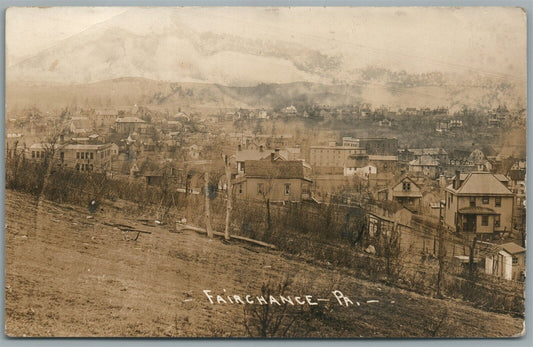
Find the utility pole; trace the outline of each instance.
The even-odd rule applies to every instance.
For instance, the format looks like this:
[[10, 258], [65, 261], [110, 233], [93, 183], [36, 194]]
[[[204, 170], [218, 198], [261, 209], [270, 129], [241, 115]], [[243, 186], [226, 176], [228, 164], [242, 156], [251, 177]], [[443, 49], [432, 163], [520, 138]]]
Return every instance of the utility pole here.
[[206, 167], [204, 176], [205, 182], [204, 186], [205, 188], [205, 207], [206, 229], [208, 238], [213, 238], [213, 232], [211, 224], [210, 216], [209, 187], [209, 172], [207, 168]]
[[437, 257], [439, 266], [437, 280], [437, 297], [440, 298], [442, 297], [441, 286], [444, 274], [446, 251], [444, 232], [443, 228], [442, 209], [443, 205], [442, 201], [439, 201], [439, 213], [438, 236], [439, 241], [438, 249], [438, 253]]
[[232, 191], [231, 176], [231, 172], [230, 163], [227, 155], [223, 155], [225, 163], [226, 185], [226, 194], [227, 196], [226, 211], [225, 228], [224, 237], [226, 241], [230, 241], [230, 234], [229, 230], [230, 226], [230, 222], [232, 206]]

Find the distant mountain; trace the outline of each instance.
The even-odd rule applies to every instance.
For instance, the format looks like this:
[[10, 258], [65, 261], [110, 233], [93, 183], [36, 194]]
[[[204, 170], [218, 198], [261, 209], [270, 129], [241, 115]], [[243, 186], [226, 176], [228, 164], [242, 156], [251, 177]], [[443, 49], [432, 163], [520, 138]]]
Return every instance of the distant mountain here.
[[332, 105], [342, 105], [362, 103], [369, 103], [375, 106], [387, 105], [393, 107], [433, 107], [442, 106], [449, 107], [452, 112], [461, 109], [463, 105], [484, 109], [488, 109], [505, 104], [511, 108], [521, 108], [525, 103], [525, 93], [516, 86], [504, 84], [485, 84], [478, 86], [468, 86], [455, 85], [406, 87], [396, 84], [364, 81], [356, 85], [329, 85], [317, 83], [303, 82], [280, 84], [268, 84], [264, 83], [248, 87], [238, 87], [204, 83], [181, 82], [168, 82], [129, 77], [84, 84], [64, 84], [40, 82], [9, 82], [6, 91], [7, 110], [20, 109], [32, 106], [42, 109], [57, 109], [69, 106], [100, 108], [144, 105], [172, 111], [181, 108], [208, 108], [213, 109], [236, 108], [281, 108], [290, 105], [301, 106], [307, 104]]
[[341, 57], [329, 56], [305, 46], [274, 39], [253, 39], [211, 32], [199, 32], [191, 29], [179, 20], [179, 16], [168, 15], [162, 18], [159, 10], [157, 22], [136, 23], [133, 27], [127, 13], [92, 27], [22, 61], [17, 62], [7, 67], [6, 76], [9, 81], [40, 81], [70, 83], [88, 83], [123, 77], [140, 77], [158, 80], [173, 81], [187, 81], [231, 85], [250, 86], [259, 83], [285, 83], [297, 81], [324, 82], [334, 75]]
[[154, 9], [153, 17], [149, 12], [133, 25], [128, 11], [96, 25], [22, 61], [10, 62], [6, 69], [6, 92], [8, 107], [19, 107], [38, 105], [58, 107], [71, 105], [99, 107], [140, 104], [164, 107], [283, 107], [288, 105], [309, 103], [337, 105], [367, 102], [377, 106], [407, 107], [444, 106], [459, 108], [464, 104], [473, 107], [489, 108], [504, 104], [519, 108], [526, 106], [526, 81], [510, 80], [498, 75], [455, 74], [436, 72], [418, 74], [372, 66], [347, 71], [344, 63], [350, 58], [295, 41], [283, 41], [283, 35], [268, 35], [252, 38], [243, 35], [194, 30], [180, 18], [179, 10], [173, 9], [164, 12]]
[[354, 86], [330, 86], [316, 83], [262, 84], [252, 87], [232, 87], [215, 84], [183, 82], [184, 83], [158, 81], [142, 78], [120, 78], [111, 80], [85, 84], [54, 84], [39, 82], [10, 82], [6, 92], [7, 109], [22, 108], [33, 106], [44, 109], [55, 109], [70, 106], [101, 108], [140, 105], [145, 105], [163, 109], [192, 108], [202, 107], [207, 108], [281, 108], [289, 105], [318, 104], [340, 105], [357, 103], [361, 101], [359, 88]]

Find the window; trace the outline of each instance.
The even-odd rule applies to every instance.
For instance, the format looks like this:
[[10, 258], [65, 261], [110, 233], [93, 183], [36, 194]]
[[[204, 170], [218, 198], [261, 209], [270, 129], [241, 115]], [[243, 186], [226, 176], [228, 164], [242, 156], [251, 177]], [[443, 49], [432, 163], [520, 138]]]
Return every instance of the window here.
[[258, 183], [257, 186], [257, 193], [262, 195], [264, 192], [264, 184], [262, 183]]
[[500, 215], [495, 215], [494, 218], [494, 227], [500, 227]]
[[470, 200], [470, 207], [475, 207], [476, 205], [476, 201], [475, 197], [471, 197]]
[[514, 256], [512, 258], [512, 264], [514, 265], [518, 265], [518, 258]]
[[84, 159], [84, 152], [81, 152], [81, 159]]
[[32, 151], [32, 158], [35, 158], [35, 151]]
[[488, 226], [488, 217], [489, 216], [486, 215], [482, 216], [482, 221], [481, 225], [484, 226]]
[[484, 197], [486, 196], [482, 197], [482, 204], [489, 204], [489, 197]]
[[285, 195], [289, 195], [290, 193], [290, 184], [285, 184], [285, 189], [284, 187]]
[[62, 163], [64, 160], [64, 152], [60, 152], [60, 159]]
[[405, 191], [410, 191], [411, 186], [410, 182], [403, 182], [402, 187], [404, 192]]
[[88, 159], [89, 159], [89, 154], [87, 151], [85, 154], [85, 158]]
[[80, 169], [79, 164], [76, 164], [76, 170], [79, 171]]
[[90, 158], [91, 160], [94, 159], [93, 154], [93, 152], [90, 152]]
[[242, 188], [242, 184], [239, 184], [239, 194], [242, 194], [243, 192]]
[[496, 197], [495, 200], [495, 206], [497, 207], [501, 207], [501, 197]]
[[80, 159], [80, 153], [78, 152], [76, 152], [76, 159]]

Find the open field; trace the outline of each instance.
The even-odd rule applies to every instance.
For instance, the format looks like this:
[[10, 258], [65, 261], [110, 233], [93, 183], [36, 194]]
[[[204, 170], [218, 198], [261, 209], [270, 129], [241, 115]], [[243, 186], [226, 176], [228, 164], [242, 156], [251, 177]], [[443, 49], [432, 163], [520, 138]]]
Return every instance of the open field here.
[[[288, 336], [307, 337], [422, 337], [426, 336], [469, 337], [518, 336], [523, 330], [523, 319], [474, 309], [461, 301], [433, 299], [382, 284], [357, 279], [348, 272], [319, 266], [285, 256], [279, 252], [233, 241], [227, 245], [219, 239], [210, 240], [192, 231], [174, 232], [173, 226], [144, 225], [107, 204], [92, 219], [85, 208], [37, 200], [32, 196], [6, 190], [6, 333], [11, 336], [166, 336], [186, 337], [203, 336], [248, 336], [243, 323], [243, 304], [211, 304], [202, 291], [208, 289], [214, 294], [221, 294], [260, 295], [262, 284], [268, 280], [277, 281], [288, 275], [293, 281], [286, 294], [331, 299], [329, 303], [320, 305], [320, 309], [305, 313], [310, 319], [299, 321], [289, 332]], [[152, 233], [142, 234], [134, 241], [136, 234], [123, 232], [108, 223], [126, 223]], [[339, 289], [357, 305], [342, 308], [330, 293]]]

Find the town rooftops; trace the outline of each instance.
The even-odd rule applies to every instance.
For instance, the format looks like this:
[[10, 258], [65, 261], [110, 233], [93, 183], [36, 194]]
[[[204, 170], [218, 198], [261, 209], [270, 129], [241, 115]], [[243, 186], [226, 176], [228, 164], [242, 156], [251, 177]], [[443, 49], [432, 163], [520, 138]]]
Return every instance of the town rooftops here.
[[145, 121], [137, 117], [120, 117], [122, 118], [117, 118], [116, 121], [118, 123], [145, 123]]
[[242, 151], [237, 151], [235, 155], [235, 160], [238, 162], [242, 162], [250, 160], [260, 160], [269, 157], [273, 151], [269, 150], [265, 151], [255, 150], [240, 150]]
[[409, 165], [414, 166], [437, 166], [439, 165], [438, 161], [432, 158], [432, 157], [428, 155], [424, 155], [422, 156], [409, 162]]
[[304, 170], [304, 162], [299, 160], [293, 161], [282, 161], [260, 160], [251, 160], [249, 161], [245, 161], [245, 176], [248, 177], [274, 179], [304, 179], [310, 181], [305, 177]]
[[[468, 174], [465, 178], [463, 182], [462, 179], [458, 188], [454, 188], [454, 183], [445, 189], [457, 195], [508, 195], [512, 196], [513, 194], [495, 175], [489, 172], [480, 172], [479, 171]], [[462, 175], [460, 175], [461, 179]]]
[[409, 149], [407, 150], [417, 156], [428, 155], [445, 155], [447, 154], [446, 150], [445, 150], [441, 148], [418, 148], [414, 149]]
[[371, 161], [397, 161], [398, 159], [398, 157], [397, 156], [385, 155], [369, 155], [368, 158]]
[[341, 146], [337, 146], [324, 145], [320, 146], [311, 146], [308, 148], [313, 149], [331, 149], [348, 150], [364, 150], [364, 148], [363, 147], [359, 147]]

